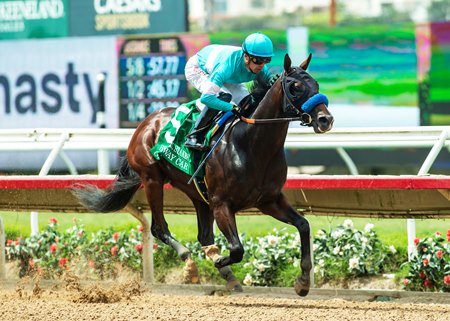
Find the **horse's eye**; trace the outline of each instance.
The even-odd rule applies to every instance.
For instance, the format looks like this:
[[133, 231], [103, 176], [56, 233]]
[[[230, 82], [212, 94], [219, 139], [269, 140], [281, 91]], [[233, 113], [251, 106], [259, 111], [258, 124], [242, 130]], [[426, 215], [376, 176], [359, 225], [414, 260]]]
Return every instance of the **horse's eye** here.
[[290, 91], [292, 95], [295, 95], [299, 93], [300, 92], [304, 91], [304, 87], [303, 84], [297, 82], [293, 84], [290, 87]]

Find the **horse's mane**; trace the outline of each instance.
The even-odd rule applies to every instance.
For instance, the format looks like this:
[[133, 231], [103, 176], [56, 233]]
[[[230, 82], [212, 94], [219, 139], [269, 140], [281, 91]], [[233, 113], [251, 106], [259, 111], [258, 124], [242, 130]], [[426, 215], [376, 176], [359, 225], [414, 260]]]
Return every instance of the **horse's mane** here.
[[279, 77], [280, 77], [278, 74], [273, 76], [271, 80], [269, 81], [268, 81], [260, 74], [259, 73], [251, 86], [250, 93], [252, 100], [250, 107], [247, 113], [247, 114], [251, 114], [256, 108], [262, 100], [268, 91]]

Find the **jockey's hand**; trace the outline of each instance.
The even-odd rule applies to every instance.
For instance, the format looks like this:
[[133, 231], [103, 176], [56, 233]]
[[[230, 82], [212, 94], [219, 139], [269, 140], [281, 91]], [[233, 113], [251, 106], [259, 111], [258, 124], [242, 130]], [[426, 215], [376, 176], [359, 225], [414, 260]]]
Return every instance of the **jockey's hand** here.
[[240, 107], [236, 105], [235, 104], [232, 108], [232, 110], [231, 110], [235, 115], [240, 116], [241, 116], [242, 111]]

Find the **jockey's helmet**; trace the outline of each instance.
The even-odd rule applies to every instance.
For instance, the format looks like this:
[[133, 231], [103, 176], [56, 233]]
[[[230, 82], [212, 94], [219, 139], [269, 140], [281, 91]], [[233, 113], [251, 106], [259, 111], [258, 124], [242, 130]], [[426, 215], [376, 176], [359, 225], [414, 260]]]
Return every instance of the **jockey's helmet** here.
[[242, 44], [242, 48], [244, 52], [251, 56], [258, 57], [274, 57], [273, 50], [273, 46], [272, 42], [269, 37], [259, 32], [248, 35]]

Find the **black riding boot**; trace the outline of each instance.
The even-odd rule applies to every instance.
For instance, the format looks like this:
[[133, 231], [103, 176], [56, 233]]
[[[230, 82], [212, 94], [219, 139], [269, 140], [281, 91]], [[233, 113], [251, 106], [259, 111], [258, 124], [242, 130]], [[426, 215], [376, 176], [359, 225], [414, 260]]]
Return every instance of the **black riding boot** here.
[[204, 141], [206, 134], [208, 131], [209, 126], [208, 126], [213, 119], [217, 114], [220, 111], [212, 108], [209, 108], [205, 106], [205, 107], [200, 114], [191, 133], [187, 135], [187, 139], [185, 143], [186, 147], [202, 151], [205, 149], [204, 145]]
[[[209, 108], [205, 106], [205, 107], [200, 114], [191, 133], [187, 135], [187, 138], [185, 144], [186, 147], [202, 151], [206, 149], [204, 145], [204, 139], [207, 133], [208, 127], [209, 129], [209, 124], [218, 113], [219, 111], [213, 108]], [[233, 96], [229, 93], [221, 92], [216, 97], [222, 101], [231, 102]]]

